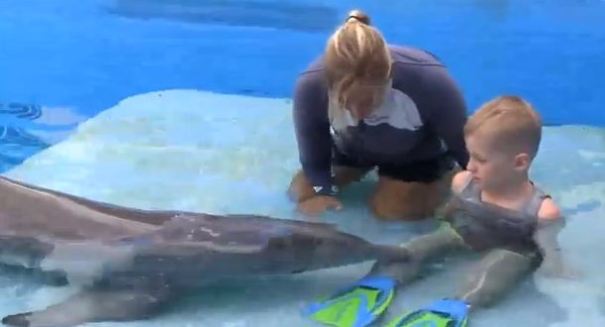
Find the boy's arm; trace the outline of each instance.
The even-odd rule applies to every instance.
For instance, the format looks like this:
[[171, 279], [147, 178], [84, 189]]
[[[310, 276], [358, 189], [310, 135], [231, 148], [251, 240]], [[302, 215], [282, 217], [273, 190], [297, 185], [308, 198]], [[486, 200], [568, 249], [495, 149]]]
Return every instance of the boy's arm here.
[[534, 240], [538, 246], [544, 258], [540, 269], [547, 275], [551, 276], [564, 277], [568, 274], [567, 267], [565, 267], [557, 238], [560, 231], [565, 225], [564, 220], [558, 207], [552, 199], [548, 198], [544, 200], [538, 213], [538, 225], [534, 236]]
[[[470, 172], [463, 170], [455, 173], [453, 177], [450, 184], [450, 188], [453, 194], [460, 194], [469, 181], [470, 177], [471, 177]], [[436, 217], [440, 220], [444, 220], [448, 217], [451, 212], [452, 206], [452, 202], [450, 197], [441, 208], [440, 207], [436, 213]]]

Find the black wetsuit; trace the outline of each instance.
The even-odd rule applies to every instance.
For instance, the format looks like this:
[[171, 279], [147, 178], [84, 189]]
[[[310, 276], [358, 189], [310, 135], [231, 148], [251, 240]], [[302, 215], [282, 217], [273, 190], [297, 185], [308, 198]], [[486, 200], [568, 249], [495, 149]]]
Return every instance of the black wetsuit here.
[[393, 60], [392, 71], [392, 82], [383, 104], [368, 117], [357, 123], [346, 110], [336, 110], [334, 102], [329, 100], [322, 56], [314, 62], [300, 76], [297, 82], [294, 97], [294, 120], [301, 164], [305, 174], [318, 194], [330, 194], [334, 192], [331, 170], [332, 165], [341, 165], [363, 167], [379, 166], [379, 174], [390, 176], [402, 180], [428, 182], [438, 179], [444, 172], [441, 162], [444, 156], [453, 157], [460, 166], [466, 167], [468, 159], [463, 136], [463, 127], [466, 121], [466, 106], [460, 91], [442, 63], [433, 55], [425, 51], [407, 47], [389, 46]]

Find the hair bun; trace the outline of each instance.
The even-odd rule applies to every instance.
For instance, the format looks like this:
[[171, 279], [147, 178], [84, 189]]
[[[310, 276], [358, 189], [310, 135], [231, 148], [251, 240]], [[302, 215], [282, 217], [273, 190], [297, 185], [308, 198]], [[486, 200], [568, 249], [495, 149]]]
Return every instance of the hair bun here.
[[362, 11], [360, 10], [354, 10], [350, 11], [346, 20], [347, 23], [353, 19], [367, 25], [370, 25], [370, 20], [369, 16]]

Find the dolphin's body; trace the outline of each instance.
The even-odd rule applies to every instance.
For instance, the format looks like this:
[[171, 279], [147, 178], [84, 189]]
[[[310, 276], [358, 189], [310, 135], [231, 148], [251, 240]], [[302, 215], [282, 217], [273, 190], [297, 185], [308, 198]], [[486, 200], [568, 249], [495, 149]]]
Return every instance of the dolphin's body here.
[[1, 319], [4, 324], [15, 326], [71, 326], [87, 322], [97, 321], [142, 319], [154, 314], [168, 299], [182, 291], [221, 279], [295, 273], [345, 265], [370, 260], [407, 260], [407, 252], [399, 247], [372, 244], [359, 237], [339, 231], [333, 225], [281, 219], [251, 215], [230, 215], [226, 216], [177, 211], [162, 211], [140, 210], [112, 205], [29, 185], [0, 177], [0, 263], [27, 268], [52, 276], [54, 281], [82, 284], [82, 290], [67, 300], [39, 311], [11, 315]]

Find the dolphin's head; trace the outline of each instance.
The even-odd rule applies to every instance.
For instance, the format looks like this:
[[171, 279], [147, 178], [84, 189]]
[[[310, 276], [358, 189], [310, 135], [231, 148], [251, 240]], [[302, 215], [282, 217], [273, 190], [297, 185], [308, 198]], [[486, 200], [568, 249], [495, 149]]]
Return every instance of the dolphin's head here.
[[394, 251], [370, 243], [359, 237], [340, 231], [330, 224], [314, 223], [249, 215], [189, 217], [185, 216], [175, 219], [147, 237], [149, 243], [139, 255], [151, 258], [161, 258], [164, 263], [176, 260], [181, 264], [157, 264], [153, 259], [149, 269], [159, 269], [166, 272], [171, 271], [180, 275], [186, 274], [199, 275], [203, 273], [205, 277], [293, 273], [345, 265], [400, 254], [402, 250]]
[[358, 237], [337, 230], [332, 225], [324, 224], [307, 224], [298, 226], [289, 225], [280, 236], [269, 238], [265, 251], [267, 260], [275, 270], [291, 273], [344, 265], [374, 259], [377, 254], [373, 245]]

